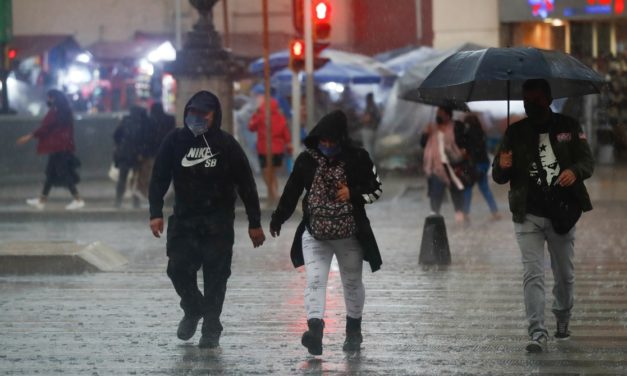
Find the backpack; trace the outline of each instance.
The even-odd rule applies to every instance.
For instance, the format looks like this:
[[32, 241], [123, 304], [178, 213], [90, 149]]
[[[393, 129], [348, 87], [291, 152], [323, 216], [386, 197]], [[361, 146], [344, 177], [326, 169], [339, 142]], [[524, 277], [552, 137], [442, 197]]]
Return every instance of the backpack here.
[[355, 219], [353, 213], [353, 206], [350, 201], [344, 202], [337, 201], [336, 197], [338, 189], [338, 183], [347, 184], [344, 160], [334, 165], [329, 165], [327, 160], [316, 152], [312, 150], [307, 150], [310, 154], [318, 163], [308, 195], [307, 200], [309, 217], [307, 229], [316, 240], [333, 240], [349, 238], [356, 233], [357, 228]]

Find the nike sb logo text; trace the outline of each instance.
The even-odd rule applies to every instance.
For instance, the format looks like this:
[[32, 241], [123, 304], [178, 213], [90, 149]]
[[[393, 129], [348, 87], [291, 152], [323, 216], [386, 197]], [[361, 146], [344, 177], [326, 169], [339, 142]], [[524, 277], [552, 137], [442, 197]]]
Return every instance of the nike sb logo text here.
[[184, 167], [191, 167], [199, 164], [205, 162], [205, 167], [215, 167], [217, 163], [217, 160], [213, 158], [219, 154], [219, 153], [212, 154], [210, 147], [203, 147], [201, 148], [191, 148], [181, 161], [181, 165]]

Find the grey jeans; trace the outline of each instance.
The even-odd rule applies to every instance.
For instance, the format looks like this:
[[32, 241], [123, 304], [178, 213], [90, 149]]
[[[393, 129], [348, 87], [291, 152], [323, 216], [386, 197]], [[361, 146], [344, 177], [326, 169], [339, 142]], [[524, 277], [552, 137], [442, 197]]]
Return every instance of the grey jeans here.
[[354, 236], [349, 238], [336, 240], [317, 240], [306, 230], [302, 237], [302, 244], [307, 282], [304, 299], [305, 307], [308, 319], [316, 318], [323, 319], [325, 308], [328, 277], [334, 253], [338, 263], [343, 289], [347, 316], [358, 319], [362, 317], [365, 299], [365, 288], [362, 280], [363, 252], [359, 243]]
[[549, 253], [554, 280], [554, 286], [553, 290], [554, 300], [552, 310], [558, 321], [569, 321], [574, 298], [574, 267], [573, 262], [574, 252], [575, 226], [566, 234], [561, 235], [554, 232], [550, 219], [527, 214], [524, 223], [515, 223], [515, 231], [518, 244], [521, 251], [524, 270], [523, 284], [526, 313], [529, 324], [528, 330], [529, 336], [538, 331], [547, 332], [544, 322], [545, 299], [544, 266], [544, 243], [546, 242]]

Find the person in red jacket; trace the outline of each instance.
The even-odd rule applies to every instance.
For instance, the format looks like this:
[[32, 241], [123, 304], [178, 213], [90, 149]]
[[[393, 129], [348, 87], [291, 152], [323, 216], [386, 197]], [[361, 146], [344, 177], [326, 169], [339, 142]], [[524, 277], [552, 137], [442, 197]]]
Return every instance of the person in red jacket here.
[[75, 149], [73, 129], [73, 115], [66, 97], [60, 90], [50, 90], [47, 94], [47, 103], [49, 110], [45, 116], [41, 126], [33, 132], [18, 138], [17, 145], [24, 145], [34, 138], [38, 139], [37, 153], [41, 155], [45, 154], [49, 155], [46, 171], [46, 178], [40, 198], [27, 199], [27, 204], [38, 209], [44, 209], [50, 191], [53, 186], [60, 186], [67, 187], [73, 196], [73, 200], [66, 206], [66, 210], [76, 210], [85, 206], [85, 202], [81, 199], [76, 186], [80, 179], [77, 172], [80, 162], [74, 154]]
[[[249, 130], [257, 133], [257, 149], [260, 165], [262, 169], [265, 183], [268, 189], [268, 198], [269, 202], [276, 202], [278, 195], [278, 184], [276, 176], [267, 165], [267, 148], [265, 118], [265, 101], [262, 97], [257, 111], [253, 115], [249, 123]], [[272, 156], [271, 163], [274, 168], [278, 168], [282, 166], [282, 161], [286, 150], [291, 154], [291, 138], [285, 117], [280, 111], [278, 102], [273, 98], [270, 103], [271, 121], [272, 126], [271, 129], [272, 138], [271, 142]]]

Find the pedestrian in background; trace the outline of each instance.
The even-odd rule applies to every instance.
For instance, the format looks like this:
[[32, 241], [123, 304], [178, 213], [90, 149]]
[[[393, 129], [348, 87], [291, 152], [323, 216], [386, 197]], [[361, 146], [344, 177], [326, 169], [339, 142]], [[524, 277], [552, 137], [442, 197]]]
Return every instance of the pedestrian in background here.
[[74, 153], [75, 149], [73, 123], [73, 115], [69, 103], [64, 93], [54, 89], [47, 92], [47, 104], [49, 109], [44, 118], [41, 126], [33, 132], [17, 139], [17, 145], [24, 145], [34, 138], [38, 139], [37, 154], [45, 154], [49, 156], [45, 172], [46, 176], [43, 189], [40, 197], [26, 200], [27, 204], [41, 210], [44, 209], [52, 186], [66, 187], [74, 198], [65, 208], [69, 210], [76, 210], [85, 206], [85, 202], [81, 198], [76, 186], [80, 180], [77, 170], [81, 163]]
[[428, 192], [431, 210], [434, 214], [439, 214], [447, 186], [454, 206], [456, 223], [463, 223], [465, 219], [463, 211], [463, 194], [464, 186], [460, 179], [454, 174], [452, 164], [463, 159], [463, 154], [456, 142], [452, 117], [452, 109], [448, 107], [438, 107], [436, 114], [436, 125], [428, 127], [422, 136], [424, 144], [423, 168], [428, 180]]
[[271, 149], [270, 154], [267, 150], [267, 132], [265, 114], [265, 99], [259, 95], [259, 105], [257, 110], [253, 115], [249, 123], [249, 130], [257, 133], [257, 149], [260, 165], [262, 169], [264, 180], [268, 189], [268, 199], [270, 203], [276, 202], [278, 195], [278, 183], [276, 175], [267, 164], [267, 158], [271, 158], [270, 162], [275, 170], [282, 167], [285, 152], [291, 153], [292, 147], [290, 134], [286, 120], [279, 108], [279, 104], [275, 99], [271, 99], [270, 106], [271, 136]]
[[[154, 237], [160, 237], [164, 228], [163, 211], [164, 197], [172, 181], [175, 193], [174, 213], [168, 219], [167, 238], [168, 274], [178, 295], [184, 315], [178, 326], [177, 335], [180, 340], [188, 340], [195, 334], [199, 320], [203, 317], [202, 334], [199, 343], [200, 348], [214, 348], [219, 346], [219, 341], [223, 327], [220, 320], [228, 279], [231, 274], [231, 266], [234, 238], [234, 226], [236, 191], [244, 204], [248, 218], [249, 226], [248, 233], [254, 247], [260, 247], [266, 239], [260, 224], [260, 206], [255, 181], [247, 159], [239, 143], [229, 134], [220, 129], [222, 112], [219, 100], [214, 94], [207, 91], [200, 91], [191, 97], [184, 109], [184, 128], [178, 128], [167, 135], [157, 155], [150, 185], [150, 227]], [[204, 295], [198, 288], [197, 271], [203, 267]]]
[[136, 194], [140, 195], [142, 199], [148, 198], [148, 193], [149, 185], [155, 158], [161, 144], [169, 132], [175, 128], [175, 120], [174, 116], [165, 113], [162, 103], [156, 102], [151, 105], [150, 113], [148, 121], [142, 122], [141, 138], [140, 142], [142, 151], [137, 170], [137, 179]]
[[582, 212], [592, 210], [592, 205], [583, 181], [592, 175], [594, 163], [584, 132], [576, 120], [551, 111], [550, 106], [552, 101], [551, 88], [548, 82], [542, 78], [525, 81], [522, 88], [526, 118], [509, 126], [493, 163], [493, 180], [500, 184], [510, 183], [509, 202], [513, 216], [514, 228], [524, 267], [523, 286], [529, 338], [526, 350], [534, 353], [546, 351], [548, 333], [544, 320], [545, 305], [544, 260], [544, 245], [546, 241], [554, 279], [553, 295], [554, 299], [552, 310], [557, 322], [554, 339], [565, 340], [570, 338], [569, 323], [574, 301], [574, 255], [575, 225]]
[[362, 340], [361, 325], [365, 296], [365, 290], [362, 279], [363, 260], [369, 261], [373, 273], [381, 267], [381, 257], [364, 206], [377, 200], [381, 194], [381, 183], [366, 150], [352, 146], [348, 136], [346, 115], [337, 109], [323, 117], [305, 140], [306, 150], [299, 155], [270, 223], [270, 231], [273, 237], [279, 236], [282, 225], [293, 213], [303, 190], [307, 190], [303, 199], [303, 217], [297, 229], [291, 249], [291, 257], [294, 267], [305, 266], [307, 281], [304, 297], [308, 329], [303, 335], [301, 341], [312, 355], [322, 355], [322, 345], [327, 281], [333, 255], [337, 257], [342, 281], [347, 312], [346, 321], [346, 337], [343, 347], [344, 351], [359, 351]]
[[113, 158], [114, 164], [119, 170], [119, 175], [116, 188], [116, 192], [115, 207], [121, 207], [123, 198], [127, 187], [128, 176], [132, 171], [133, 175], [131, 183], [133, 206], [137, 209], [140, 205], [140, 198], [137, 194], [137, 181], [139, 168], [146, 148], [143, 131], [150, 128], [149, 120], [146, 110], [139, 106], [135, 105], [130, 108], [129, 115], [124, 116], [120, 123], [114, 132], [113, 136], [115, 147]]
[[464, 117], [465, 135], [464, 139], [465, 143], [464, 148], [470, 161], [471, 165], [474, 170], [473, 179], [470, 184], [466, 185], [464, 191], [464, 204], [463, 209], [466, 221], [469, 219], [470, 210], [472, 198], [472, 192], [475, 182], [489, 207], [493, 219], [497, 220], [501, 218], [497, 205], [488, 183], [488, 173], [490, 166], [490, 160], [487, 151], [486, 143], [487, 137], [479, 118], [474, 114], [469, 114]]
[[373, 93], [368, 93], [366, 96], [366, 105], [360, 119], [360, 131], [362, 144], [364, 148], [369, 154], [372, 160], [374, 157], [374, 147], [376, 130], [381, 119], [381, 114], [375, 102]]

